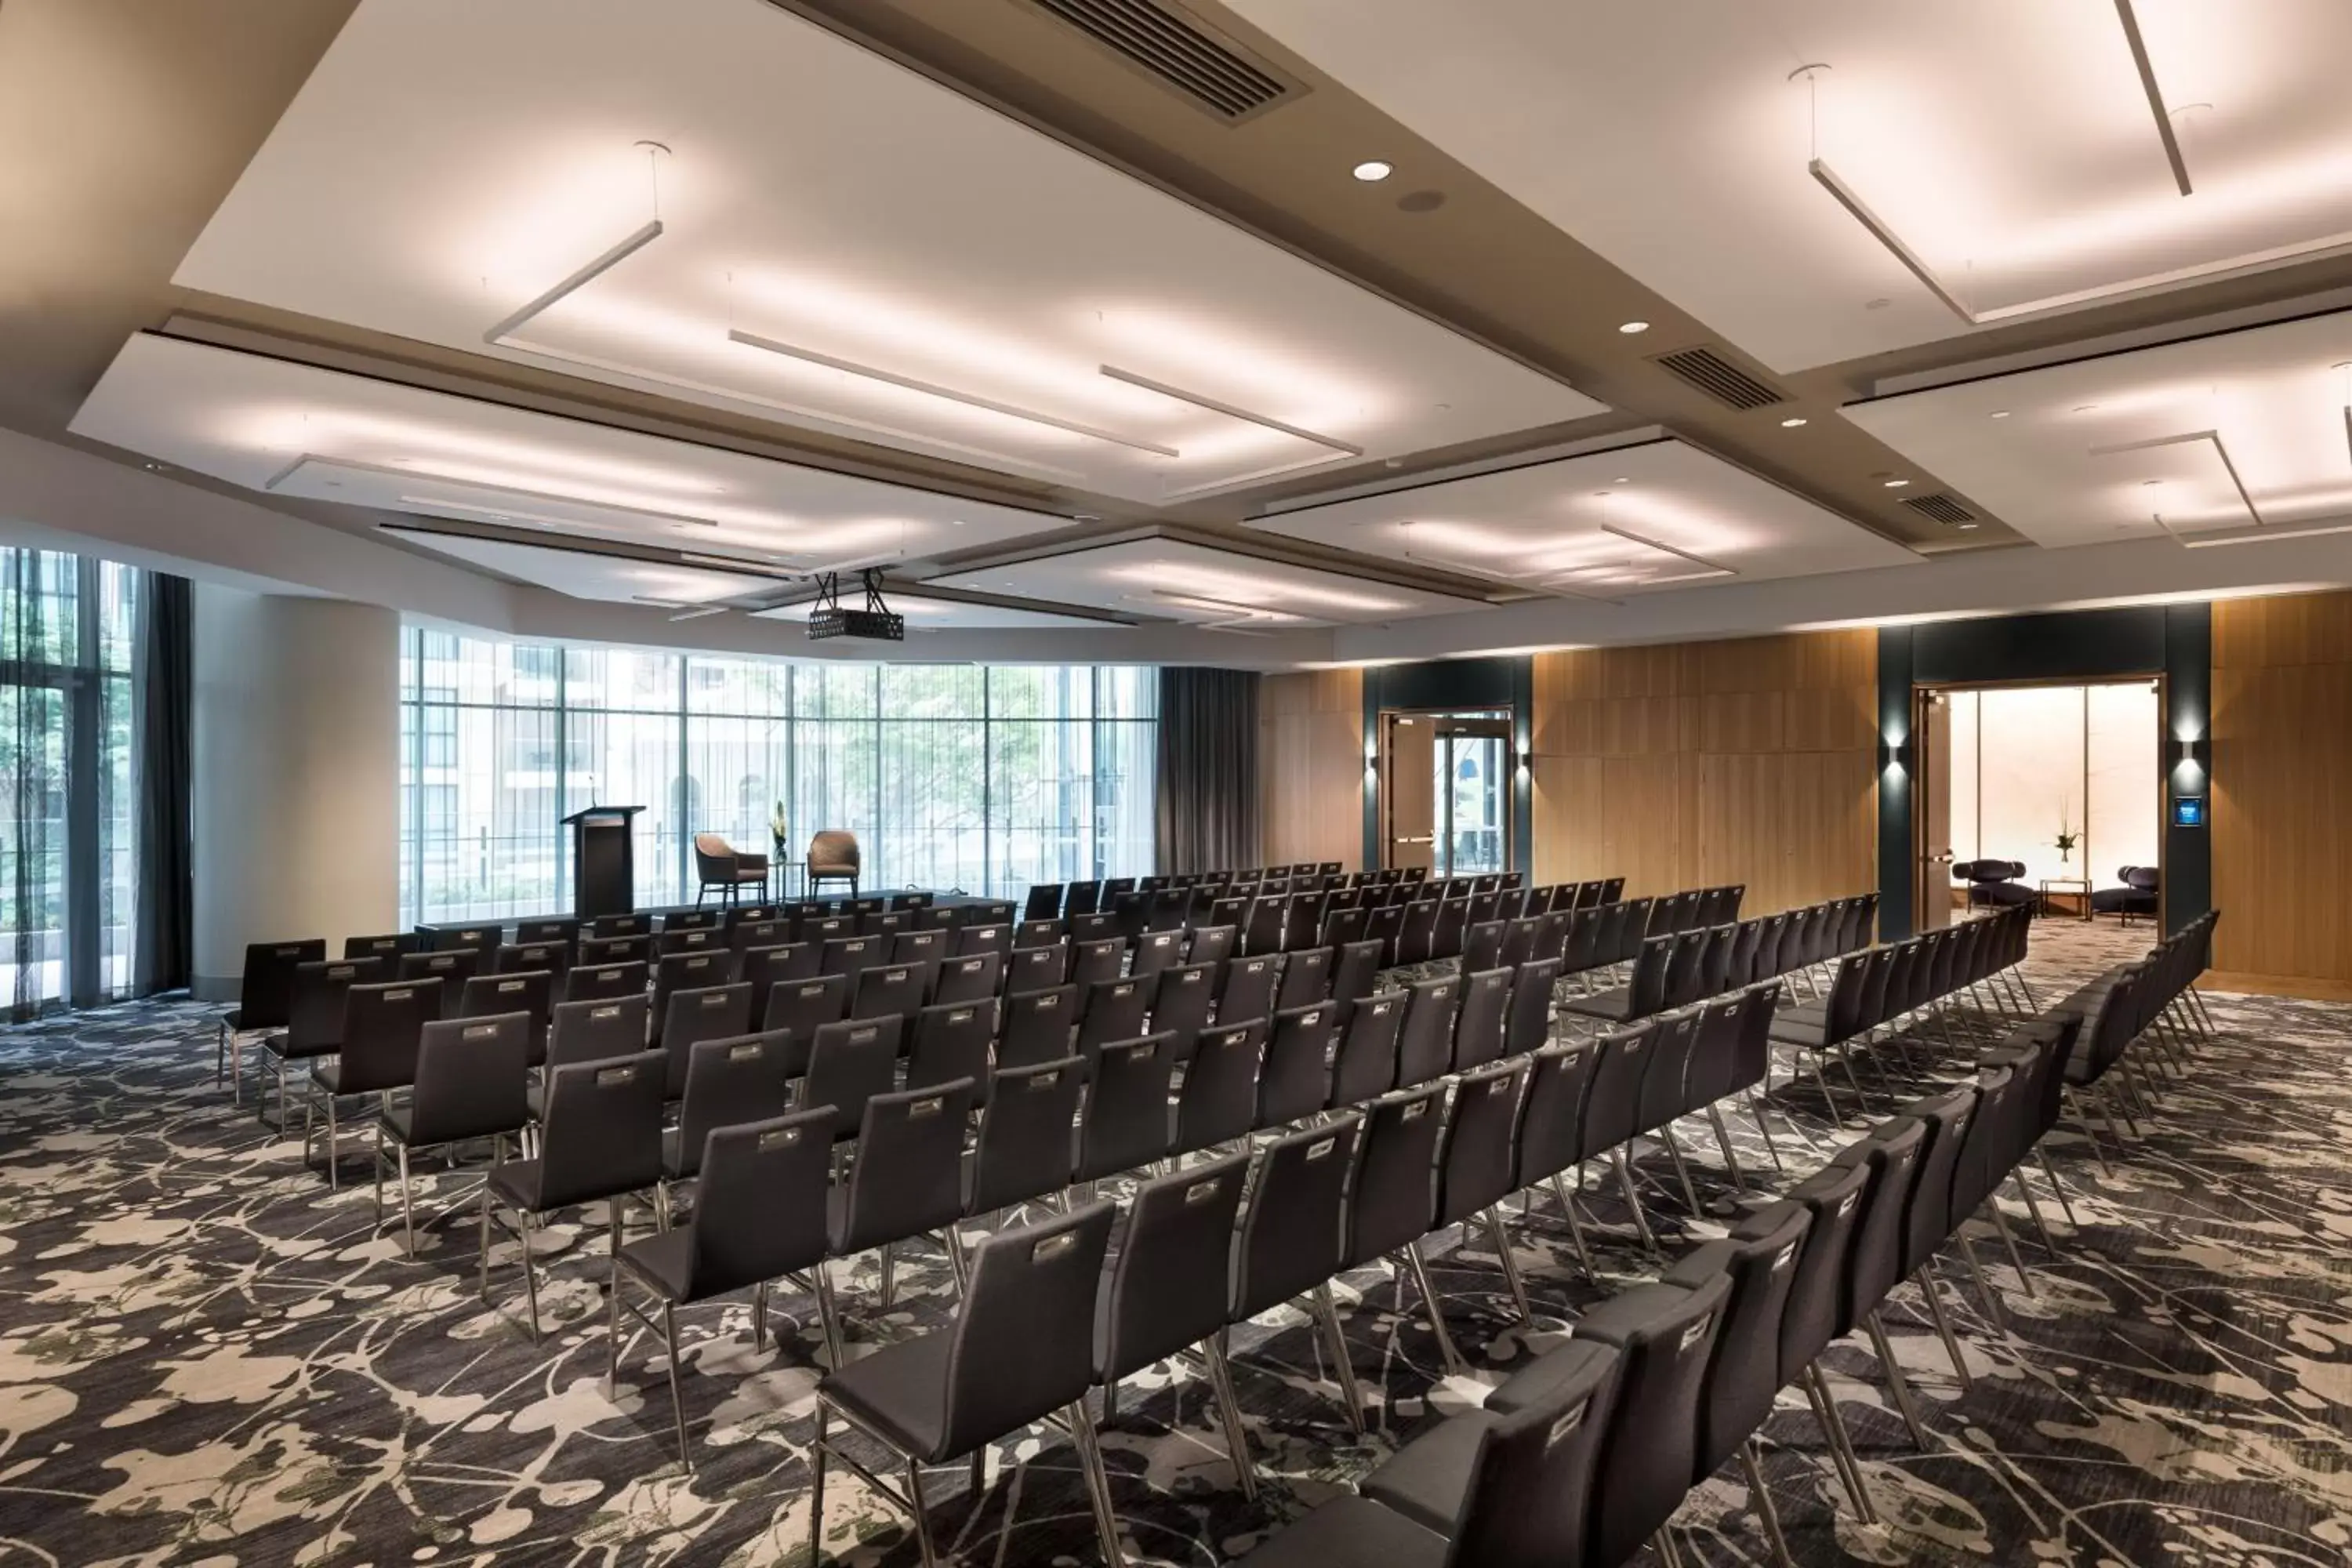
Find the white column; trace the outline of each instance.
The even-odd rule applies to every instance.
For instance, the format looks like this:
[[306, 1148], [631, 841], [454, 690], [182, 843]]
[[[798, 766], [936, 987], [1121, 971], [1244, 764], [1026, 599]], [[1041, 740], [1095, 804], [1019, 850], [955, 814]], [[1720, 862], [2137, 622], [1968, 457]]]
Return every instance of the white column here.
[[398, 616], [391, 609], [337, 599], [248, 594], [198, 582], [194, 592], [194, 952], [196, 996], [234, 997], [247, 942], [324, 936], [333, 956], [346, 936], [394, 931], [398, 922]]

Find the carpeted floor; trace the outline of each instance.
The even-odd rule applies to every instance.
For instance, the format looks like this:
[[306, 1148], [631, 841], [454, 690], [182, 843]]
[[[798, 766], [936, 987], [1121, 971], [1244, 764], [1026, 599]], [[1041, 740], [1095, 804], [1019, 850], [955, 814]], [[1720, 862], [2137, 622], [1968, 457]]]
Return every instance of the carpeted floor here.
[[[154, 1003], [0, 1031], [0, 1564], [808, 1563], [805, 1451], [817, 1339], [813, 1322], [755, 1355], [743, 1305], [688, 1311], [686, 1399], [700, 1467], [689, 1479], [675, 1462], [658, 1353], [641, 1339], [626, 1351], [617, 1404], [603, 1394], [602, 1218], [549, 1231], [549, 1316], [566, 1324], [535, 1350], [521, 1330], [518, 1271], [494, 1272], [495, 1312], [475, 1294], [473, 1227], [461, 1224], [408, 1260], [395, 1226], [378, 1230], [359, 1160], [339, 1195], [213, 1085], [211, 1009]], [[2079, 1230], [2042, 1194], [2061, 1257], [2045, 1258], [2014, 1194], [2006, 1200], [2032, 1290], [1988, 1230], [1978, 1244], [2007, 1321], [1996, 1330], [1958, 1272], [1948, 1295], [1976, 1384], [1963, 1394], [1908, 1286], [1895, 1297], [1889, 1324], [1936, 1438], [1933, 1453], [1913, 1450], [1861, 1341], [1832, 1351], [1833, 1387], [1863, 1451], [1882, 1527], [1835, 1510], [1836, 1479], [1809, 1415], [1792, 1394], [1765, 1429], [1765, 1471], [1801, 1563], [2343, 1564], [2352, 1552], [2352, 1007], [2215, 995], [2224, 1036], [2104, 1176], [2078, 1136], [2052, 1141]], [[1471, 1404], [1608, 1290], [1655, 1275], [1614, 1200], [1596, 1186], [1591, 1205], [1609, 1229], [1599, 1289], [1580, 1279], [1549, 1198], [1513, 1233], [1543, 1330], [1516, 1330], [1492, 1252], [1444, 1241], [1436, 1276], [1473, 1376], [1441, 1381], [1428, 1331], [1402, 1317], [1385, 1270], [1349, 1277], [1339, 1290], [1370, 1432], [1352, 1440], [1303, 1316], [1270, 1315], [1237, 1338], [1236, 1377], [1264, 1488], [1255, 1505], [1239, 1496], [1200, 1380], [1164, 1368], [1130, 1381], [1104, 1438], [1131, 1561], [1206, 1565], [1235, 1557], [1285, 1519], [1336, 1493], [1440, 1413]], [[953, 1471], [931, 1486], [940, 1543], [970, 1564], [1093, 1562], [1096, 1538], [1066, 1437], [1042, 1431], [998, 1447], [976, 1506]], [[1753, 1189], [1738, 1189], [1697, 1121], [1685, 1139], [1710, 1218], [1685, 1224], [1671, 1165], [1644, 1143], [1645, 1205], [1671, 1255], [1826, 1157], [1783, 1135], [1784, 1176], [1742, 1118], [1734, 1142]], [[871, 1258], [836, 1276], [861, 1342], [908, 1334], [944, 1319], [946, 1268], [929, 1255], [901, 1267], [898, 1306], [879, 1313]], [[1677, 1521], [1698, 1559], [1722, 1564], [1769, 1560], [1735, 1468], [1695, 1493]], [[824, 1550], [847, 1563], [912, 1563], [912, 1539], [852, 1479], [830, 1483]], [[2054, 921], [2039, 929], [2030, 973], [2043, 998], [2145, 945], [2146, 934]], [[1776, 1103], [1833, 1145], [1818, 1095], [1782, 1081]]]

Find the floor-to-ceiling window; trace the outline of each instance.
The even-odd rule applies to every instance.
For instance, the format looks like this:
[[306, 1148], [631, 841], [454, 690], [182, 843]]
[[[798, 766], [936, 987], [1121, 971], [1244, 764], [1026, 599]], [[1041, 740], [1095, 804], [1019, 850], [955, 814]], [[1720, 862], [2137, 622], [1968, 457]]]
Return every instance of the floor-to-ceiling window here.
[[569, 904], [568, 846], [559, 818], [591, 804], [637, 805], [636, 892], [642, 904], [691, 901], [697, 889], [690, 843], [697, 833], [718, 833], [740, 848], [765, 851], [780, 817], [795, 857], [817, 830], [839, 827], [858, 836], [866, 884], [1019, 895], [1033, 882], [1149, 872], [1152, 863], [1156, 679], [1149, 668], [827, 663], [512, 644], [415, 626], [404, 633], [402, 908], [410, 920], [462, 920], [557, 910]]
[[85, 1005], [122, 995], [130, 989], [136, 889], [132, 652], [139, 573], [113, 563], [57, 552], [0, 548], [0, 1005], [19, 1018], [61, 1004]]

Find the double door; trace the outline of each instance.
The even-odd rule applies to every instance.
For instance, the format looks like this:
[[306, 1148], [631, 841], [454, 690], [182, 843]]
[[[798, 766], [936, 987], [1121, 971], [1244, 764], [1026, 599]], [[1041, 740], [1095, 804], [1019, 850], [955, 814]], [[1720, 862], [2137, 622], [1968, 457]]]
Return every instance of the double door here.
[[1506, 715], [1383, 712], [1381, 722], [1381, 758], [1382, 864], [1391, 868], [1422, 868], [1439, 878], [1506, 871], [1512, 865], [1511, 722]]

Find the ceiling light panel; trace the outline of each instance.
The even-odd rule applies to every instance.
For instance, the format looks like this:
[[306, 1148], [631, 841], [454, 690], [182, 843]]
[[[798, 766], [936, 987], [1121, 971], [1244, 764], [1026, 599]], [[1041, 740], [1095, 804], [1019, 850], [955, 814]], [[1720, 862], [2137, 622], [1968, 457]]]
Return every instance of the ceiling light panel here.
[[1481, 602], [1174, 540], [1144, 538], [931, 578], [941, 586], [1085, 606], [1201, 625], [1260, 623], [1269, 629], [1339, 624], [1369, 624], [1477, 608]]
[[970, 500], [150, 334], [127, 343], [72, 423], [74, 433], [266, 493], [481, 523], [586, 534], [803, 569], [855, 558], [881, 563], [1002, 542], [1066, 525], [1064, 518]]
[[[1567, 387], [772, 5], [688, 0], [651, 9], [626, 0], [370, 0], [361, 5], [182, 264], [180, 284], [458, 349], [498, 353], [612, 382], [1146, 501], [1213, 492], [1271, 473], [1442, 446], [1590, 415], [1601, 406]], [[655, 159], [633, 142], [655, 132], [675, 153]], [[583, 114], [582, 104], [627, 104], [627, 113]]]
[[1284, 511], [1253, 521], [1248, 526], [1314, 542], [1508, 582], [1536, 591], [1606, 597], [1719, 580], [1798, 576], [1914, 562], [1912, 552], [1684, 442], [1668, 439]]
[[2334, 366], [2352, 356], [2352, 312], [2338, 312], [1879, 399], [1848, 406], [1847, 418], [2044, 547], [2084, 544], [2148, 535], [2304, 524], [2352, 513], [2352, 448], [2347, 446], [2347, 373]]
[[[919, 596], [895, 587], [885, 589], [888, 608], [905, 617], [908, 632], [1026, 629], [1118, 629], [1121, 623], [1085, 616], [988, 604]], [[752, 618], [803, 623], [816, 606], [814, 601], [754, 612]]]
[[751, 594], [772, 594], [779, 585], [771, 579], [565, 549], [446, 533], [402, 530], [399, 539], [511, 579], [582, 599], [639, 604], [666, 610], [701, 606]]
[[[2129, 0], [2147, 67], [2144, 76], [2120, 7], [2107, 0], [2053, 5], [2042, 0], [1813, 0], [1792, 34], [1753, 7], [1731, 7], [1719, 26], [1691, 27], [1685, 7], [1500, 0], [1476, 6], [1431, 6], [1415, 0], [1229, 0], [1234, 10], [1780, 372], [1949, 338], [1974, 317], [2074, 308], [2123, 289], [2149, 289], [2320, 253], [2352, 243], [2352, 97], [2342, 90], [2342, 62], [2352, 56], [2352, 7], [2291, 0]], [[1808, 171], [1816, 157], [1957, 300], [1949, 307]], [[2151, 84], [2181, 155], [2177, 171], [2151, 107]], [[1794, 60], [1827, 62], [1811, 79], [1790, 79]], [[1558, 148], [1602, 146], [1609, 157], [1562, 158]]]

